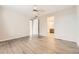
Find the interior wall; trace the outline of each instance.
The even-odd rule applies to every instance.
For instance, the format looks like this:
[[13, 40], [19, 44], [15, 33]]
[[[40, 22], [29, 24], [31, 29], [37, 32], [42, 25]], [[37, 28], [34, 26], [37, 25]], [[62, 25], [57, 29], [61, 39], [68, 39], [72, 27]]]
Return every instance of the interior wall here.
[[55, 13], [54, 14], [55, 20], [54, 25], [55, 23], [55, 38], [66, 40], [71, 41], [77, 42], [76, 35], [76, 10], [75, 5], [74, 7], [68, 8]]
[[40, 16], [39, 23], [39, 27], [40, 35], [43, 36], [48, 36], [48, 30], [47, 25], [48, 27], [47, 22], [47, 16], [45, 14], [44, 16]]
[[28, 29], [29, 30], [28, 28], [28, 24], [27, 20], [25, 16], [12, 11], [7, 9], [5, 9], [1, 7], [0, 8], [0, 41], [9, 40], [9, 39], [13, 39], [21, 37], [28, 36], [28, 31], [29, 33]]
[[77, 42], [77, 36], [76, 32], [77, 34], [76, 30], [77, 32], [76, 23], [76, 7], [74, 6], [69, 8], [68, 8], [55, 12], [56, 13], [51, 13], [46, 16], [42, 16], [40, 22], [40, 34], [46, 36], [47, 36], [47, 18], [46, 20], [47, 16], [54, 16], [54, 20], [55, 34], [54, 32], [55, 38], [56, 38], [64, 40]]
[[5, 27], [4, 21], [2, 16], [3, 10], [1, 6], [0, 9], [0, 40], [5, 39], [3, 38], [7, 37], [7, 33], [6, 35], [7, 31], [4, 30], [6, 30]]
[[79, 47], [79, 6], [76, 6], [76, 9], [77, 13], [76, 11], [77, 15], [77, 20], [76, 24], [78, 25], [76, 25], [77, 29], [76, 27], [77, 31], [77, 43]]

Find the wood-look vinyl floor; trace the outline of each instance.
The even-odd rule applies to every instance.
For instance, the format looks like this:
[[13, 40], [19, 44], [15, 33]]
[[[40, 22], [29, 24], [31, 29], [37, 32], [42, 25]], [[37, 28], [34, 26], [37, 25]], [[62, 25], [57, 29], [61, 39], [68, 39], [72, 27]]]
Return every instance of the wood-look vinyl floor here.
[[0, 54], [76, 54], [77, 53], [78, 54], [79, 53], [79, 49], [76, 43], [74, 42], [67, 41], [58, 39], [55, 39], [51, 37], [50, 38], [48, 37], [46, 37], [34, 38], [30, 39], [25, 37], [20, 38], [16, 39], [3, 42], [0, 42]]

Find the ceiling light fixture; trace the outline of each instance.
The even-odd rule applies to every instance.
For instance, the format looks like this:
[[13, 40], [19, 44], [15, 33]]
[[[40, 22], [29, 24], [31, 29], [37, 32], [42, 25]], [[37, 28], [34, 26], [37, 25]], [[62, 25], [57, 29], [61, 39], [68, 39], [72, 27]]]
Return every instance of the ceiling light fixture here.
[[36, 5], [34, 5], [33, 9], [32, 13], [33, 11], [33, 17], [34, 19], [38, 17], [39, 17], [39, 10]]

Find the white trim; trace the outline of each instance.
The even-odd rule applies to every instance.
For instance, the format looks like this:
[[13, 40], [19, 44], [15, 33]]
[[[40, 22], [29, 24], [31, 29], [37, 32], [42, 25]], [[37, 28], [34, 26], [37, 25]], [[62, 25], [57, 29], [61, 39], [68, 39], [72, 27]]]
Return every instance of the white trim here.
[[0, 40], [0, 42], [4, 41], [11, 40], [18, 38], [25, 37], [30, 37], [28, 36], [18, 36], [20, 37], [16, 37], [4, 39]]

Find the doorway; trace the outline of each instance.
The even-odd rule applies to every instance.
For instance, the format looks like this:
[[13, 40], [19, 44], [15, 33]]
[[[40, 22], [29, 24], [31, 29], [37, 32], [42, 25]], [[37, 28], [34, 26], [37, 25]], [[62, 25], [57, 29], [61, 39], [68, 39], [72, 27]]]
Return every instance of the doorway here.
[[39, 36], [39, 31], [38, 27], [39, 23], [38, 22], [38, 18], [34, 19], [29, 21], [30, 27], [30, 38], [37, 37]]
[[54, 16], [49, 16], [47, 17], [48, 27], [48, 37], [53, 37], [54, 35]]

